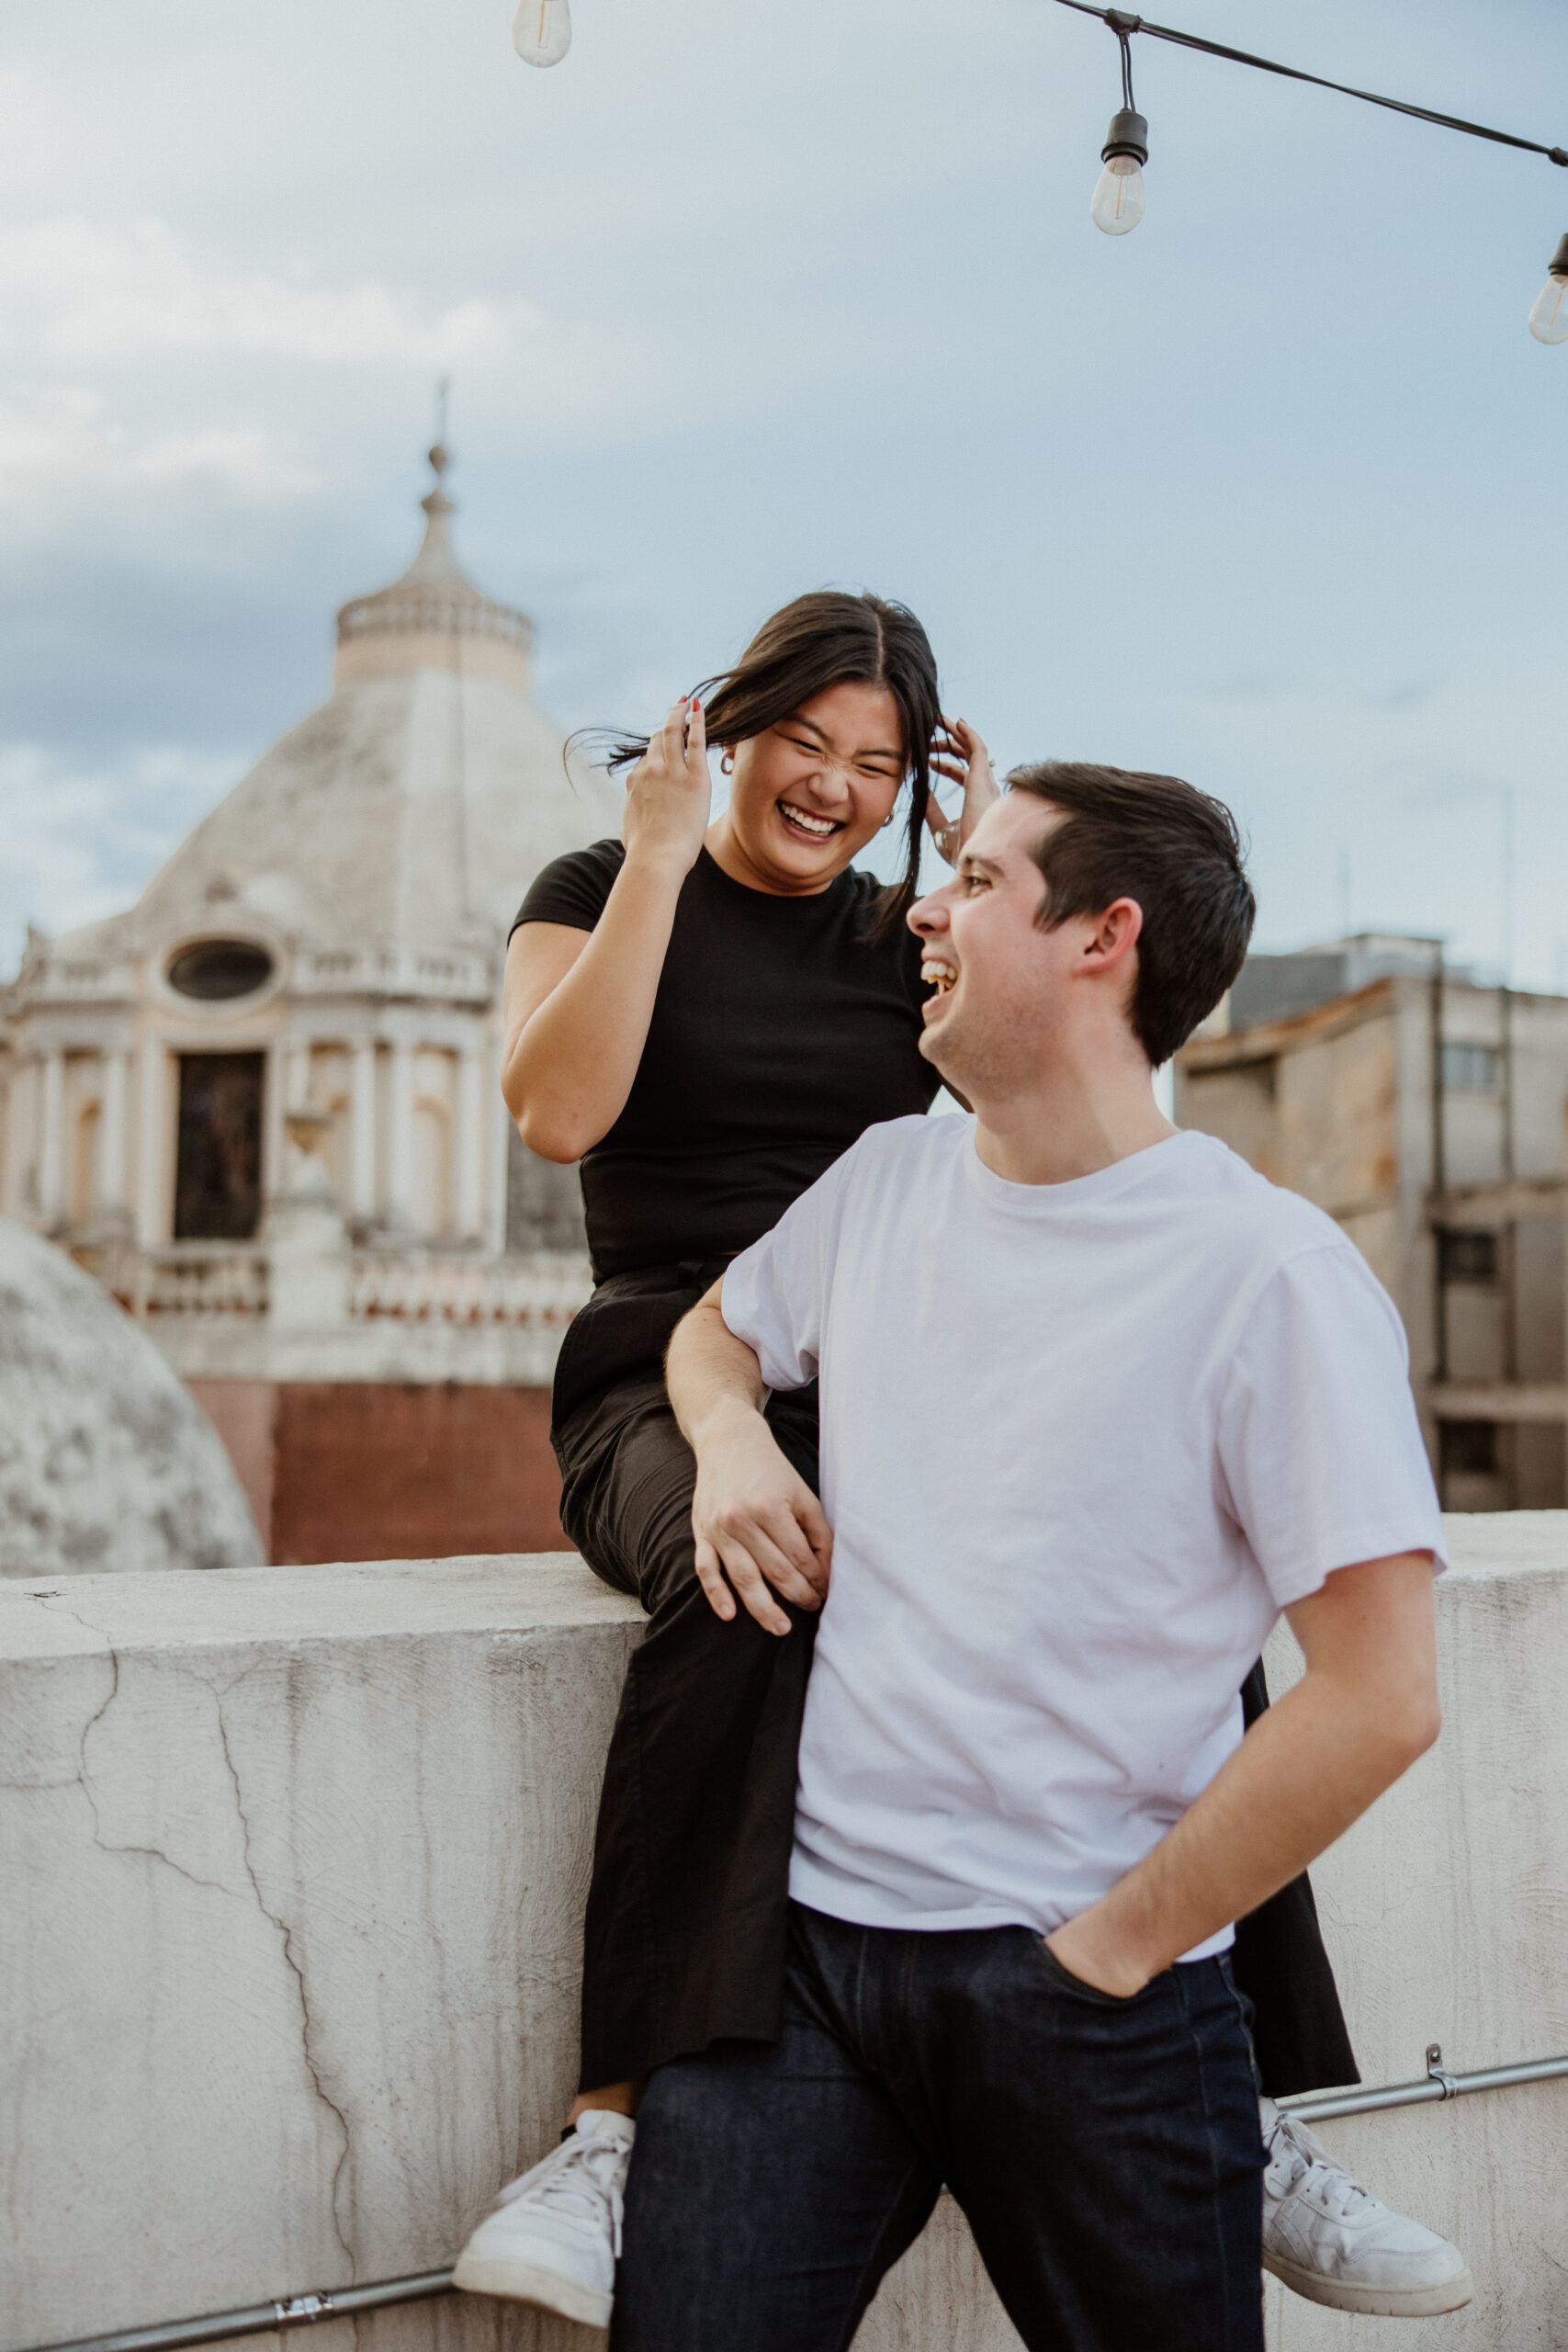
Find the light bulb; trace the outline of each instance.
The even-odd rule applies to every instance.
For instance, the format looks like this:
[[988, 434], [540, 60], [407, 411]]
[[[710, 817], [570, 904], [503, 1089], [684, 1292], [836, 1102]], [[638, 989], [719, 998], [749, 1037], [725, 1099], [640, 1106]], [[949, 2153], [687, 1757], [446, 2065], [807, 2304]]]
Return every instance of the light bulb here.
[[1113, 116], [1102, 153], [1103, 168], [1091, 198], [1090, 214], [1096, 225], [1108, 235], [1122, 235], [1136, 227], [1144, 215], [1145, 195], [1142, 166], [1147, 160], [1147, 124], [1143, 117], [1129, 107]]
[[572, 41], [570, 0], [521, 0], [513, 25], [513, 43], [519, 55], [533, 66], [547, 67], [556, 64], [567, 54]]
[[1142, 171], [1134, 158], [1118, 154], [1106, 161], [1091, 199], [1091, 217], [1098, 227], [1107, 234], [1119, 235], [1132, 231], [1142, 220], [1145, 205], [1145, 190]]
[[1568, 237], [1564, 235], [1551, 262], [1548, 278], [1529, 315], [1529, 332], [1539, 341], [1548, 345], [1568, 341]]

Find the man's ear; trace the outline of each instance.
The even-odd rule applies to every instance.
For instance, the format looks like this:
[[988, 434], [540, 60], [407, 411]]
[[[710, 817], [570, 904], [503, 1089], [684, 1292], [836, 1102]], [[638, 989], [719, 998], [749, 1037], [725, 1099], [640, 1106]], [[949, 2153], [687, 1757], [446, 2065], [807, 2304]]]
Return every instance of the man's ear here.
[[1109, 971], [1122, 964], [1136, 945], [1144, 925], [1143, 910], [1135, 899], [1124, 897], [1113, 901], [1095, 922], [1085, 947], [1082, 968], [1093, 971]]

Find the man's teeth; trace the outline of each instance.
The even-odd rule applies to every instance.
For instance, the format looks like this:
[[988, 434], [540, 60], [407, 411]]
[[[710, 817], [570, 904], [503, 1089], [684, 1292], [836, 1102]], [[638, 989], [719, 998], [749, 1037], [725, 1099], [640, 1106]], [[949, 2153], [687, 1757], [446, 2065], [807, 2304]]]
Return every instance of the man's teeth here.
[[922, 980], [935, 989], [939, 994], [947, 992], [954, 985], [957, 976], [956, 967], [943, 962], [928, 959], [921, 964], [920, 974]]
[[787, 820], [818, 837], [826, 838], [840, 830], [837, 821], [811, 815], [789, 804], [780, 804], [782, 813]]

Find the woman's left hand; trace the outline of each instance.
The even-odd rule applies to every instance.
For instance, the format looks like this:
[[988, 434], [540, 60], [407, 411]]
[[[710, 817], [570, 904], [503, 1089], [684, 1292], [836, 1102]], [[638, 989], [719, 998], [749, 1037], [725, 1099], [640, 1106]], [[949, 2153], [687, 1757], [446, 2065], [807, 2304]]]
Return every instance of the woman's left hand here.
[[949, 821], [938, 805], [934, 788], [928, 805], [927, 820], [939, 851], [950, 865], [954, 864], [983, 812], [1000, 797], [985, 742], [965, 721], [942, 717], [933, 740], [931, 763], [932, 774], [964, 785], [963, 805], [956, 818]]

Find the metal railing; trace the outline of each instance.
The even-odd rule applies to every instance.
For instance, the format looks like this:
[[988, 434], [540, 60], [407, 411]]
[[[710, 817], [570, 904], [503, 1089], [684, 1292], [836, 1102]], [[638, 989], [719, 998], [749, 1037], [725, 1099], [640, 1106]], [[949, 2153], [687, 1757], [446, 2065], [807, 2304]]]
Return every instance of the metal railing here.
[[[453, 2271], [448, 2268], [401, 2278], [297, 2295], [212, 2314], [36, 2347], [31, 2352], [173, 2352], [243, 2335], [278, 2332], [437, 2297], [453, 2291]], [[1286, 2097], [1277, 2102], [1282, 2110], [1308, 2121], [1450, 2100], [1473, 2093], [1568, 2077], [1568, 2055], [1456, 2075], [1444, 2066], [1440, 2044], [1427, 2045], [1426, 2076], [1405, 2083]]]
[[1446, 2100], [1481, 2091], [1504, 2088], [1568, 2076], [1568, 2055], [1458, 2075], [1445, 2068], [1440, 2043], [1427, 2046], [1427, 2076], [1402, 2084], [1307, 2094], [1280, 2098], [1277, 2105], [1309, 2125], [1316, 2120]]
[[289, 2297], [195, 2318], [113, 2333], [46, 2348], [48, 2352], [169, 2352], [243, 2335], [276, 2332], [436, 2297], [453, 2291], [453, 2272], [448, 2269]]

